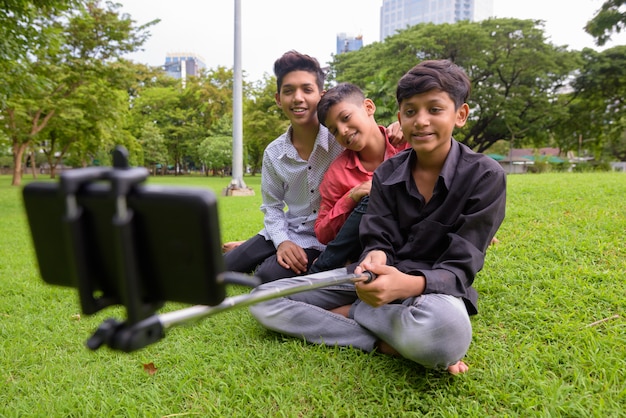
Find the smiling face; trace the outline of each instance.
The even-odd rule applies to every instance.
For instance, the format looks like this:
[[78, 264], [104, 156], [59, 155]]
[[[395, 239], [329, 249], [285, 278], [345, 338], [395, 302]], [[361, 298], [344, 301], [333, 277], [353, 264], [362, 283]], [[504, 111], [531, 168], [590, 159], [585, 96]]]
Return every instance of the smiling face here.
[[290, 72], [284, 76], [280, 91], [275, 96], [276, 101], [290, 121], [292, 125], [301, 125], [318, 124], [317, 115], [317, 105], [321, 98], [321, 92], [317, 86], [315, 74], [305, 71], [298, 70]]
[[445, 156], [448, 152], [453, 131], [455, 127], [461, 127], [465, 125], [469, 112], [469, 106], [465, 103], [455, 110], [455, 103], [446, 92], [435, 89], [402, 100], [398, 114], [398, 119], [405, 138], [419, 156], [434, 155]]
[[372, 119], [376, 109], [374, 104], [369, 98], [362, 101], [352, 100], [343, 100], [331, 106], [328, 110], [324, 124], [335, 137], [338, 142], [344, 147], [358, 152], [368, 145], [369, 141], [378, 137], [380, 134], [377, 123]]

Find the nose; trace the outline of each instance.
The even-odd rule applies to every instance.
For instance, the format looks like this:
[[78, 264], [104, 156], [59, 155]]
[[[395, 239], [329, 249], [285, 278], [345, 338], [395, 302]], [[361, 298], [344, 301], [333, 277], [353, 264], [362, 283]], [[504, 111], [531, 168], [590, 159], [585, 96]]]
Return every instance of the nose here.
[[429, 125], [429, 115], [427, 111], [420, 111], [418, 112], [417, 112], [415, 117], [414, 120], [414, 124], [415, 126], [419, 126], [421, 127]]
[[299, 102], [303, 101], [303, 93], [300, 89], [296, 89], [294, 92], [293, 99], [294, 101]]
[[337, 126], [337, 131], [343, 140], [345, 141], [349, 130], [348, 126], [344, 123], [338, 123]]

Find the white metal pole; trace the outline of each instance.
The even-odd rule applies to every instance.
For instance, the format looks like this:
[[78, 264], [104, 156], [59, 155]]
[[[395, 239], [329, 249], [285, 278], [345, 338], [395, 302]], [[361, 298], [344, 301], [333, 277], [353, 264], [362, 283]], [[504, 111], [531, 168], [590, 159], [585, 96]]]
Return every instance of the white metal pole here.
[[231, 188], [238, 189], [246, 188], [243, 178], [243, 134], [242, 119], [243, 115], [242, 106], [242, 82], [241, 37], [241, 0], [234, 0], [235, 5], [234, 14], [235, 12], [234, 31], [234, 74], [233, 97], [233, 151], [232, 174]]

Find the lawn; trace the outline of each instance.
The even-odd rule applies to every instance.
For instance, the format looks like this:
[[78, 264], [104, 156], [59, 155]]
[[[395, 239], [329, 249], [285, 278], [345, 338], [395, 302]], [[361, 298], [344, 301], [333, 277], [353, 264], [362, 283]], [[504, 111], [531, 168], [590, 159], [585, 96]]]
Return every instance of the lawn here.
[[[622, 173], [548, 173], [509, 176], [507, 216], [497, 236], [499, 243], [489, 248], [485, 266], [474, 283], [480, 294], [478, 315], [472, 318], [475, 337], [465, 360], [470, 366], [469, 374], [457, 376], [426, 370], [408, 361], [350, 349], [313, 346], [263, 330], [244, 308], [221, 313], [192, 324], [171, 329], [163, 341], [129, 355], [104, 348], [92, 353], [83, 343], [104, 319], [124, 315], [120, 308], [111, 308], [92, 316], [81, 315], [74, 290], [46, 285], [40, 280], [21, 201], [21, 189], [10, 186], [10, 177], [0, 175], [0, 417], [133, 417], [137, 416], [374, 417], [409, 416], [456, 417], [624, 417], [626, 406], [626, 175]], [[218, 197], [223, 241], [248, 238], [262, 227], [260, 177], [244, 178], [257, 194], [249, 197]], [[219, 194], [230, 178], [151, 178], [149, 182], [212, 188]], [[184, 308], [182, 304], [166, 304], [164, 311]], [[229, 294], [245, 293], [245, 288], [232, 287]]]

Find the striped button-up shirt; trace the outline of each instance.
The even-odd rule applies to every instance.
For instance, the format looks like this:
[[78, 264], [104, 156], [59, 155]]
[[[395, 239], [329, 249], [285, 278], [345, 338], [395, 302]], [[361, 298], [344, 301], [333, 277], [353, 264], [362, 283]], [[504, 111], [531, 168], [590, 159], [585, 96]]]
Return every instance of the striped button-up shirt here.
[[318, 241], [315, 235], [314, 226], [319, 210], [321, 200], [319, 187], [325, 173], [333, 160], [341, 153], [343, 149], [324, 125], [320, 125], [313, 150], [308, 160], [301, 159], [291, 140], [292, 131], [291, 126], [287, 132], [270, 143], [264, 151], [261, 186], [262, 200], [261, 210], [264, 214], [264, 228], [259, 234], [272, 241], [276, 248], [284, 241], [289, 240], [303, 248], [311, 248], [323, 251], [325, 246]]

